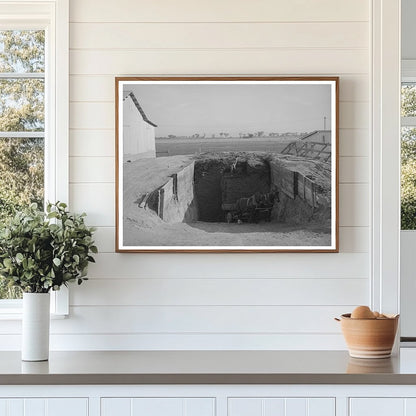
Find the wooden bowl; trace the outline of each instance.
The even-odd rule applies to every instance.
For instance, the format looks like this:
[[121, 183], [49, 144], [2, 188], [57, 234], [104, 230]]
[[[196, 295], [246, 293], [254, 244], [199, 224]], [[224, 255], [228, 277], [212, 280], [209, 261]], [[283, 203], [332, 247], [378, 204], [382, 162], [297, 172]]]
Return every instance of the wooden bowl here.
[[399, 315], [378, 319], [352, 319], [350, 314], [343, 314], [340, 319], [342, 331], [348, 347], [350, 356], [356, 358], [367, 358], [371, 359], [378, 358], [387, 358], [391, 356], [391, 352], [394, 342], [398, 325]]

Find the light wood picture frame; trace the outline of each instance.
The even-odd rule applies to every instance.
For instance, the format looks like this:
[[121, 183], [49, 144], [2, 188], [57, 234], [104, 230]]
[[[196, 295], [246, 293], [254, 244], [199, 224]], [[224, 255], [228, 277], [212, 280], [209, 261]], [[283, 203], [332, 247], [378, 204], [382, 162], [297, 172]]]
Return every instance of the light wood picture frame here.
[[338, 185], [339, 77], [152, 77], [115, 77], [116, 141], [116, 252], [174, 253], [327, 252], [339, 252], [338, 221]]

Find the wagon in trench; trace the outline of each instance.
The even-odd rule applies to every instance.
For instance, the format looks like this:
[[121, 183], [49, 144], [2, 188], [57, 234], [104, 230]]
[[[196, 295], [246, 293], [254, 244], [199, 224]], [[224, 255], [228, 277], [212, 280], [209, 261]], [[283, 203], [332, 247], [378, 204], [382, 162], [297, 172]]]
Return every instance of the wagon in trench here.
[[234, 203], [222, 203], [222, 209], [224, 212], [227, 223], [235, 222], [239, 223], [243, 222], [256, 223], [261, 219], [263, 219], [267, 222], [271, 222], [271, 213], [274, 203], [274, 195], [270, 193], [264, 194], [257, 193], [247, 198], [240, 198]]

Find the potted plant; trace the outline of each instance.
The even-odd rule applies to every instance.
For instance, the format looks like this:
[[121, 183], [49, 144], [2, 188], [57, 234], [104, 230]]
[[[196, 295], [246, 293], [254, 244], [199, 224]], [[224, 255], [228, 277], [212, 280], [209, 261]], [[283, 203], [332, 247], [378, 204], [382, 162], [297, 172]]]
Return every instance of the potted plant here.
[[67, 209], [66, 204], [58, 202], [54, 204], [48, 203], [45, 212], [39, 210], [35, 203], [17, 213], [0, 226], [0, 276], [4, 278], [9, 286], [18, 286], [23, 292], [22, 361], [38, 361], [47, 360], [49, 352], [50, 290], [59, 290], [62, 285], [67, 286], [69, 282], [76, 281], [79, 285], [86, 279], [88, 264], [95, 261], [91, 253], [98, 253], [92, 237], [94, 229], [85, 225], [84, 220], [85, 214], [71, 214]]

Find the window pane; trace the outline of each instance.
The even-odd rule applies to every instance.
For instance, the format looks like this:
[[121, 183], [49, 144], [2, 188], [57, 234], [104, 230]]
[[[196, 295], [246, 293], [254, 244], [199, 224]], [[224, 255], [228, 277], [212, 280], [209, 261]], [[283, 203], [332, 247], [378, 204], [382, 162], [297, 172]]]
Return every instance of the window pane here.
[[416, 127], [402, 127], [401, 132], [401, 203], [401, 230], [412, 230], [416, 229]]
[[45, 71], [45, 30], [38, 31], [28, 30], [24, 31], [10, 30], [0, 30], [0, 72], [5, 72], [28, 73], [28, 72], [41, 73]]
[[4, 219], [13, 214], [14, 209], [26, 206], [32, 202], [37, 202], [39, 206], [43, 206], [44, 183], [44, 138], [0, 138], [0, 219]]
[[0, 132], [15, 131], [44, 131], [44, 80], [38, 79], [0, 79]]

